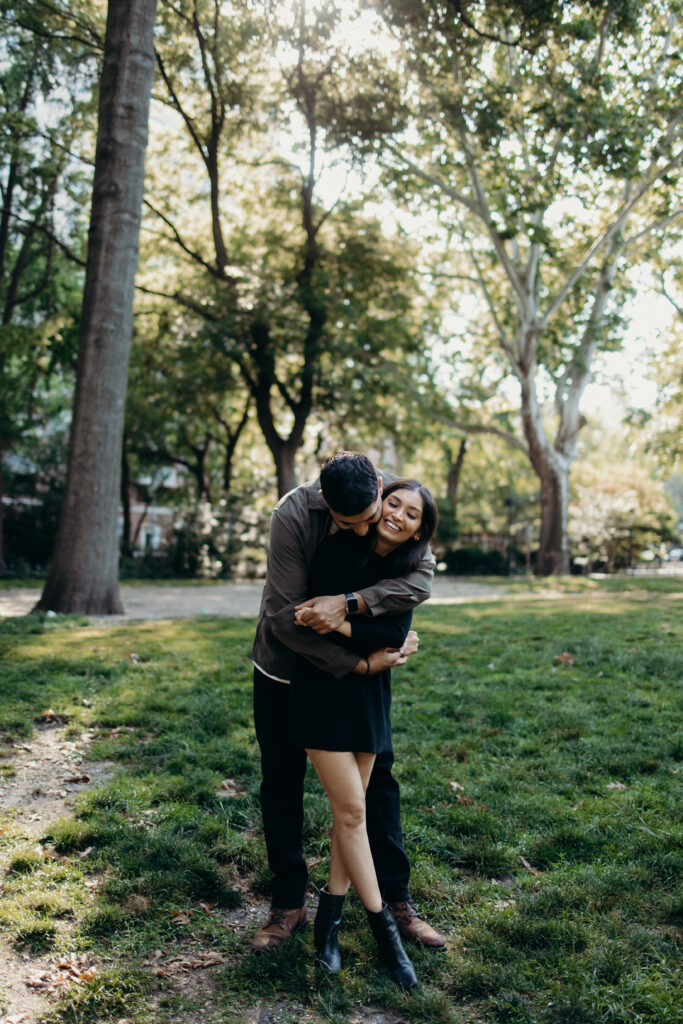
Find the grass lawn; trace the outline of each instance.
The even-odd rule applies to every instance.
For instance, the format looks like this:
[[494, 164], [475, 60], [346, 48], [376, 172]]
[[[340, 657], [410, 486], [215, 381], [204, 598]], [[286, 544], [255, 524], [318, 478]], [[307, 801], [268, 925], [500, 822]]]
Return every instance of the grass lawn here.
[[[0, 623], [0, 733], [6, 742], [0, 769], [12, 776], [10, 739], [24, 741], [47, 706], [65, 721], [70, 734], [94, 730], [91, 757], [114, 759], [118, 771], [110, 781], [81, 795], [77, 813], [46, 830], [37, 849], [10, 814], [0, 821], [0, 854], [3, 870], [0, 928], [9, 944], [26, 954], [85, 952], [101, 965], [93, 979], [64, 993], [50, 1012], [52, 1021], [175, 1024], [256, 1021], [255, 1007], [270, 1007], [263, 1020], [285, 1022], [421, 1021], [472, 1024], [669, 1024], [683, 1021], [680, 949], [683, 933], [681, 793], [683, 749], [681, 580], [615, 590], [609, 581], [588, 581], [551, 600], [514, 593], [503, 601], [424, 608], [415, 613], [421, 651], [394, 679], [394, 739], [414, 897], [426, 916], [450, 935], [446, 955], [412, 950], [421, 987], [407, 996], [394, 988], [376, 961], [361, 907], [351, 898], [341, 939], [345, 968], [339, 978], [323, 978], [313, 965], [311, 929], [272, 957], [252, 957], [244, 921], [249, 904], [266, 901], [268, 874], [258, 812], [258, 754], [251, 721], [251, 621], [208, 618], [97, 628], [78, 618], [7, 619]], [[308, 787], [305, 842], [314, 886], [325, 882], [329, 821], [326, 801], [312, 775]], [[158, 964], [218, 953], [202, 987], [191, 970], [180, 983]]]

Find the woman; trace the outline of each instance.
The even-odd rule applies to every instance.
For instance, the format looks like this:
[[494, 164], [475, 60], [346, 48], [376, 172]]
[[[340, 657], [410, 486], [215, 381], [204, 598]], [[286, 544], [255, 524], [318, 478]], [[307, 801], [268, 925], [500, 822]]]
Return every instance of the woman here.
[[[353, 673], [340, 679], [322, 672], [304, 658], [297, 658], [290, 696], [290, 729], [305, 749], [330, 800], [334, 817], [331, 844], [330, 876], [327, 887], [321, 891], [314, 929], [316, 954], [325, 969], [334, 973], [342, 967], [337, 935], [345, 894], [352, 883], [365, 909], [381, 954], [397, 983], [407, 989], [417, 984], [416, 974], [403, 948], [396, 924], [381, 896], [370, 851], [365, 820], [365, 793], [377, 753], [390, 748], [390, 671], [372, 673], [368, 656], [379, 647], [391, 647], [411, 653], [417, 647], [403, 648], [409, 633], [412, 613], [346, 619], [338, 633], [329, 635], [365, 660], [366, 674]], [[438, 514], [431, 493], [416, 480], [399, 479], [384, 489], [381, 517], [371, 536], [360, 538], [347, 530], [330, 535], [317, 549], [309, 577], [309, 596], [356, 591], [387, 578], [403, 576], [419, 563], [436, 529]]]

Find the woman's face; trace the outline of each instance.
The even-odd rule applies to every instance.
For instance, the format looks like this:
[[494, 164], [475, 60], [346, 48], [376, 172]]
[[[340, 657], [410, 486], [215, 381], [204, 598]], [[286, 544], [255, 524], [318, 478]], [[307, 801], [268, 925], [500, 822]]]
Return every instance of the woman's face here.
[[385, 543], [397, 547], [412, 538], [419, 539], [423, 510], [423, 501], [419, 493], [406, 488], [399, 488], [384, 498], [382, 506], [382, 514], [376, 528], [376, 534]]

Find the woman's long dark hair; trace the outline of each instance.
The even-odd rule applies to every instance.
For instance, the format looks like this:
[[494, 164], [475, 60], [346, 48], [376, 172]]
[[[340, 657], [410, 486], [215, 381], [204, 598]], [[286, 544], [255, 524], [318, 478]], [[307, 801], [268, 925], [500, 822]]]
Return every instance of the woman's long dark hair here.
[[399, 489], [407, 489], [420, 495], [423, 504], [422, 517], [419, 533], [419, 541], [412, 538], [404, 543], [392, 554], [387, 557], [388, 576], [395, 578], [406, 575], [416, 569], [424, 556], [438, 525], [438, 510], [434, 499], [430, 491], [418, 481], [413, 479], [399, 479], [386, 486], [383, 491], [382, 496], [383, 501], [392, 493]]

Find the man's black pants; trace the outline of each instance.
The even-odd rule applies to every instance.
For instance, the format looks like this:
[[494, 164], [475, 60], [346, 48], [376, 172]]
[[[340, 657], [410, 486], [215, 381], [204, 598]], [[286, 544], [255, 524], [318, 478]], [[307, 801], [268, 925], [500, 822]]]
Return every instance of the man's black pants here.
[[[272, 904], [277, 907], [291, 910], [304, 904], [308, 877], [302, 846], [303, 816], [303, 788], [307, 757], [304, 750], [290, 741], [288, 723], [289, 686], [272, 679], [254, 668], [254, 715], [256, 734], [260, 746], [262, 771], [261, 802], [265, 837], [269, 863], [273, 875]], [[400, 820], [400, 797], [398, 784], [391, 774], [393, 749], [377, 755], [366, 796], [366, 813], [369, 841], [381, 892], [387, 903], [409, 899], [409, 862], [403, 844]]]

